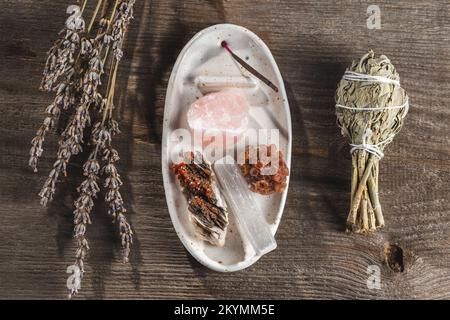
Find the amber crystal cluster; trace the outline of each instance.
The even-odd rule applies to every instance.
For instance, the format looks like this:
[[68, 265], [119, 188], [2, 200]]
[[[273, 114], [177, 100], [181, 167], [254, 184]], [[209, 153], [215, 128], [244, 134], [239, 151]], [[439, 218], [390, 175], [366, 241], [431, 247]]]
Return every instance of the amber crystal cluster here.
[[[287, 183], [287, 178], [289, 175], [289, 170], [285, 162], [282, 152], [277, 149], [275, 145], [265, 146], [267, 145], [261, 145], [258, 147], [247, 146], [244, 152], [244, 163], [240, 165], [241, 171], [249, 184], [251, 191], [264, 195], [268, 195], [274, 193], [282, 193], [286, 189]], [[275, 163], [269, 160], [271, 159], [275, 159]], [[267, 170], [267, 172], [263, 169], [271, 169], [271, 171]]]

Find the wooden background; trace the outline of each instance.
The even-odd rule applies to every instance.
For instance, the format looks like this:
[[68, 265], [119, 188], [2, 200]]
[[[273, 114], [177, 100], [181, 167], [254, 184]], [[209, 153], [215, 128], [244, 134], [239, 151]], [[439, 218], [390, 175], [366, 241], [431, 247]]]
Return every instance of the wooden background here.
[[[135, 17], [126, 46], [126, 55], [121, 67], [119, 108], [123, 134], [116, 140], [121, 156], [120, 168], [125, 181], [124, 196], [130, 208], [132, 221], [137, 237], [130, 265], [119, 263], [119, 249], [110, 220], [100, 203], [93, 216], [93, 224], [88, 230], [92, 248], [80, 298], [358, 298], [367, 299], [390, 298], [450, 298], [450, 105], [450, 5], [448, 1], [300, 1], [296, 0], [168, 1], [137, 0]], [[210, 25], [223, 22], [240, 24], [257, 33], [271, 47], [285, 80], [291, 107], [294, 134], [291, 184], [283, 219], [277, 234], [278, 248], [245, 271], [229, 274], [214, 273], [197, 263], [185, 250], [173, 229], [166, 205], [160, 169], [161, 128], [166, 88], [172, 67], [181, 49], [196, 32]], [[43, 112], [52, 96], [37, 91], [47, 51], [64, 23], [66, 6], [75, 1], [61, 0], [1, 0], [0, 9], [0, 298], [66, 298], [66, 267], [73, 263], [74, 246], [71, 237], [72, 202], [75, 188], [80, 182], [80, 159], [75, 159], [70, 167], [71, 176], [59, 188], [57, 200], [47, 209], [40, 208], [37, 194], [54, 159], [56, 136], [50, 134], [39, 174], [33, 174], [27, 167], [29, 143], [43, 117]], [[388, 227], [372, 236], [346, 235], [343, 230], [349, 204], [350, 164], [347, 144], [341, 137], [335, 123], [333, 96], [336, 85], [347, 65], [370, 49], [389, 56], [397, 66], [412, 105], [404, 128], [388, 148], [381, 166], [381, 197]], [[397, 244], [403, 251], [403, 258], [392, 262], [403, 263], [403, 272], [392, 270], [386, 262], [384, 247]], [[369, 30], [366, 26], [367, 8], [372, 3], [381, 7], [382, 30]], [[378, 265], [381, 269], [381, 290], [370, 290], [366, 287], [368, 265]]]

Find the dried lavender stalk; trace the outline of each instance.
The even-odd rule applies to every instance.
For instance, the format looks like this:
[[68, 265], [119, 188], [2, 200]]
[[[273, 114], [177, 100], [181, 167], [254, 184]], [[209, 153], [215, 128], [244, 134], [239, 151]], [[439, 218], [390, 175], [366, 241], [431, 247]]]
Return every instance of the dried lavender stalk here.
[[73, 73], [66, 80], [58, 85], [56, 89], [56, 97], [53, 102], [46, 109], [46, 117], [37, 132], [35, 137], [32, 140], [31, 144], [29, 164], [32, 168], [34, 172], [37, 172], [38, 159], [40, 158], [43, 152], [43, 144], [47, 133], [51, 130], [55, 128], [60, 116], [62, 109], [66, 110], [74, 107], [75, 99], [76, 86]]
[[43, 144], [47, 133], [55, 127], [62, 109], [68, 109], [74, 106], [76, 92], [78, 91], [75, 70], [76, 61], [75, 57], [81, 45], [81, 35], [85, 30], [85, 22], [81, 15], [81, 10], [77, 5], [72, 5], [67, 8], [67, 13], [72, 15], [66, 21], [65, 28], [60, 32], [61, 38], [57, 40], [51, 49], [49, 50], [41, 84], [40, 89], [44, 91], [56, 91], [56, 96], [52, 104], [49, 105], [46, 110], [46, 118], [33, 139], [31, 144], [29, 165], [37, 172], [37, 163], [43, 152]]
[[[75, 257], [76, 257], [75, 265], [80, 269], [80, 278], [82, 278], [85, 271], [84, 268], [84, 261], [90, 248], [86, 234], [87, 225], [91, 223], [90, 215], [94, 205], [94, 200], [100, 190], [97, 182], [99, 178], [98, 177], [100, 166], [97, 159], [96, 150], [94, 150], [91, 154], [88, 160], [83, 167], [85, 179], [77, 189], [79, 193], [79, 198], [75, 201], [74, 220], [74, 236], [77, 246]], [[77, 293], [78, 289], [76, 288], [70, 288], [70, 296]]]
[[[126, 32], [130, 23], [133, 18], [134, 6], [135, 0], [126, 0], [117, 2], [114, 9], [118, 9], [113, 18], [111, 33], [106, 35], [104, 39], [105, 44], [112, 43], [113, 53], [113, 58], [111, 75], [107, 96], [103, 122], [108, 118], [108, 126], [111, 136], [120, 133], [117, 122], [113, 118], [114, 103], [113, 104], [118, 65], [123, 56], [122, 47]], [[109, 214], [113, 217], [113, 221], [118, 224], [120, 237], [123, 250], [123, 261], [128, 263], [131, 246], [133, 242], [133, 234], [132, 229], [125, 216], [126, 211], [120, 191], [121, 182], [115, 163], [120, 159], [116, 150], [112, 148], [111, 140], [108, 144], [104, 152], [103, 160], [106, 161], [106, 165], [102, 169], [105, 176], [105, 186], [108, 190], [105, 199], [109, 206]]]
[[[56, 159], [40, 193], [41, 203], [44, 207], [53, 199], [60, 176], [67, 176], [67, 167], [72, 156], [82, 152], [87, 130], [91, 125], [91, 119], [95, 120], [89, 140], [91, 149], [88, 160], [83, 166], [84, 180], [77, 189], [79, 195], [74, 204], [74, 236], [77, 246], [75, 257], [74, 272], [67, 281], [70, 297], [78, 292], [81, 279], [85, 271], [84, 267], [89, 249], [89, 244], [86, 234], [94, 204], [94, 200], [100, 191], [100, 174], [104, 177], [105, 199], [110, 213], [118, 227], [123, 249], [123, 260], [127, 263], [133, 241], [133, 231], [125, 216], [126, 210], [120, 191], [122, 182], [116, 166], [119, 156], [117, 151], [112, 146], [112, 137], [120, 132], [117, 121], [113, 120], [114, 96], [119, 63], [123, 56], [122, 48], [126, 32], [133, 17], [134, 0], [98, 0], [87, 28], [82, 17], [87, 0], [84, 0], [82, 8], [74, 5], [68, 7], [67, 12], [71, 16], [67, 19], [65, 28], [61, 32], [61, 37], [55, 43], [49, 52], [41, 87], [42, 91], [56, 91], [56, 97], [46, 110], [46, 118], [31, 143], [29, 164], [36, 173], [39, 158], [43, 152], [43, 144], [46, 134], [56, 126], [62, 109], [68, 110], [71, 115], [68, 124], [61, 134]], [[108, 85], [102, 89], [102, 77], [105, 73], [108, 64]]]
[[56, 83], [59, 81], [60, 77], [69, 76], [74, 72], [75, 62], [75, 57], [80, 45], [81, 34], [85, 31], [85, 22], [81, 15], [82, 15], [81, 8], [76, 5], [72, 5], [67, 8], [67, 14], [71, 15], [66, 22], [65, 28], [60, 32], [61, 38], [57, 40], [51, 49], [49, 50], [43, 78], [41, 84], [41, 90], [48, 91], [53, 91]]
[[[123, 250], [123, 261], [128, 263], [131, 246], [133, 242], [132, 236], [133, 234], [132, 230], [125, 216], [126, 210], [124, 206], [124, 202], [120, 192], [120, 188], [123, 184], [115, 164], [120, 160], [117, 150], [112, 147], [110, 139], [105, 147], [103, 154], [103, 160], [105, 163], [102, 169], [102, 175], [105, 177], [104, 186], [106, 190], [105, 200], [108, 204], [108, 212], [113, 218], [113, 222], [117, 223], [119, 227], [119, 233], [121, 238], [121, 242]], [[107, 128], [109, 128], [108, 134], [111, 136], [120, 133], [117, 122], [111, 119], [108, 122]], [[102, 128], [102, 130], [107, 130], [106, 128]]]
[[126, 32], [130, 23], [133, 18], [135, 0], [129, 0], [127, 1], [121, 1], [118, 5], [117, 13], [115, 17], [112, 25], [113, 25], [111, 34], [105, 37], [105, 43], [112, 43], [112, 47], [114, 54], [115, 59], [118, 61], [122, 60], [123, 54], [122, 47], [125, 35]]

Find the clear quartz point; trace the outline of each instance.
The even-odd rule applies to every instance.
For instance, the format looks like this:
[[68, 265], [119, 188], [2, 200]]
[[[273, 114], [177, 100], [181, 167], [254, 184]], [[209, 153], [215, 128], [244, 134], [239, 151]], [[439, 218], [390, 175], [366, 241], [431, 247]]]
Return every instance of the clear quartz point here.
[[221, 192], [224, 196], [230, 212], [234, 215], [241, 231], [250, 242], [254, 249], [257, 255], [261, 256], [275, 249], [277, 245], [274, 237], [264, 216], [255, 199], [254, 195], [249, 188], [245, 179], [242, 175], [238, 166], [231, 156], [228, 156], [215, 162], [214, 169], [216, 176], [221, 188]]

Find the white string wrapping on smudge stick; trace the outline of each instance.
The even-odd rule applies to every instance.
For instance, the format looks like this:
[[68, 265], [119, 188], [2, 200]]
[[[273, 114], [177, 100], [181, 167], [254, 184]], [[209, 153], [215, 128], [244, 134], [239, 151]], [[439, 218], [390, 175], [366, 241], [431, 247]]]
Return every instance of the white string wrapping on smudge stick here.
[[393, 84], [399, 86], [400, 86], [400, 84], [399, 80], [396, 80], [381, 76], [375, 76], [367, 74], [363, 74], [352, 71], [346, 71], [344, 74], [343, 79], [349, 81], [371, 82], [376, 82], [389, 84]]
[[[376, 144], [369, 143], [372, 135], [372, 130], [369, 128], [367, 128], [362, 138], [361, 144], [350, 144], [351, 148], [350, 152], [352, 155], [354, 151], [359, 150], [363, 150], [374, 155], [380, 159], [384, 156], [384, 154], [380, 147], [389, 143], [392, 142], [394, 135], [393, 135], [382, 141]], [[400, 81], [381, 76], [374, 76], [366, 74], [363, 74], [351, 71], [346, 71], [344, 74], [343, 79], [349, 81], [371, 82], [375, 82], [395, 85], [400, 86]], [[335, 105], [336, 108], [341, 108], [350, 110], [361, 111], [376, 111], [394, 109], [407, 108], [409, 107], [408, 98], [402, 105], [396, 106], [377, 107], [367, 108], [362, 108], [345, 106], [340, 104]]]

